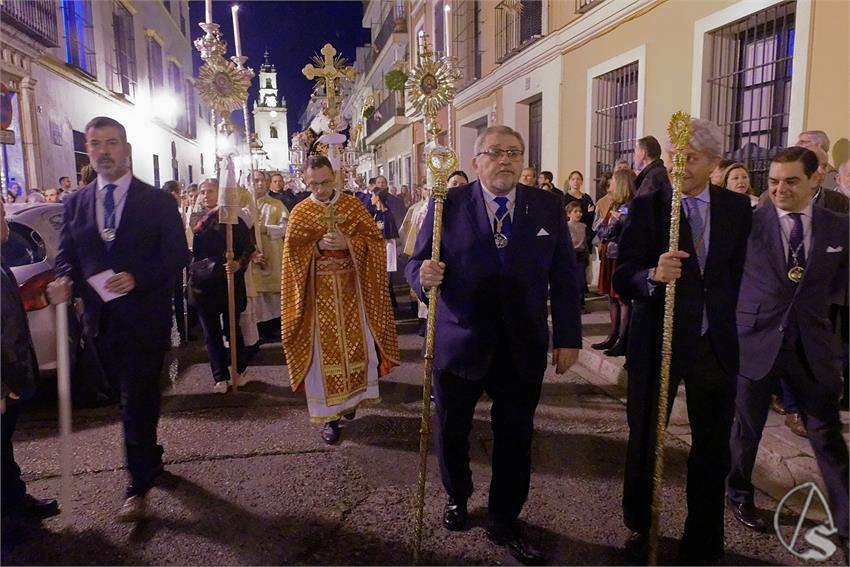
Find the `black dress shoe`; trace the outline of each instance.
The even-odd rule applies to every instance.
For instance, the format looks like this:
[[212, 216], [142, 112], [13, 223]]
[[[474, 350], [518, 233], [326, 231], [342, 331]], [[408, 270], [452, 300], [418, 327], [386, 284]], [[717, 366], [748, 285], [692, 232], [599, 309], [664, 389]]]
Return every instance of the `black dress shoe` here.
[[613, 357], [626, 356], [626, 340], [618, 340], [612, 347], [604, 351], [605, 356]]
[[640, 532], [632, 532], [625, 542], [625, 549], [630, 558], [641, 564], [646, 563], [648, 554], [648, 537], [644, 534]]
[[761, 516], [757, 508], [750, 502], [744, 502], [740, 503], [730, 502], [735, 519], [743, 525], [750, 529], [764, 533], [768, 533], [768, 528], [767, 524]]
[[356, 416], [356, 409], [350, 412], [343, 415], [343, 417], [347, 420], [354, 420]]
[[466, 501], [456, 501], [450, 496], [445, 507], [442, 521], [445, 528], [451, 531], [459, 531], [463, 529], [466, 523], [468, 514]]
[[327, 423], [324, 425], [321, 431], [321, 435], [324, 441], [328, 444], [332, 444], [336, 443], [339, 439], [340, 435], [340, 429], [339, 420], [335, 420]]
[[508, 527], [495, 525], [488, 527], [486, 531], [489, 539], [498, 545], [506, 546], [513, 557], [525, 565], [543, 565], [545, 561], [542, 552], [527, 541], [518, 524], [516, 523]]
[[[60, 510], [57, 500], [53, 499], [38, 499], [29, 494], [25, 494], [21, 501], [9, 511], [11, 516], [15, 516], [20, 518], [41, 520], [58, 515]], [[4, 516], [6, 512], [4, 509]]]
[[613, 334], [615, 335], [611, 335], [601, 342], [600, 343], [592, 344], [591, 347], [596, 350], [606, 350], [612, 347], [617, 341], [619, 335]]

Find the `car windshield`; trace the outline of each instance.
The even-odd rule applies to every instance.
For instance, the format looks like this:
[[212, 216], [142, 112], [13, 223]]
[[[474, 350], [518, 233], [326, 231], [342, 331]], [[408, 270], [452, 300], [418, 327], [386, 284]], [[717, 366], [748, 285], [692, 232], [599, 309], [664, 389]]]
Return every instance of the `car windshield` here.
[[34, 230], [21, 224], [14, 222], [9, 223], [10, 232], [9, 239], [6, 243], [2, 244], [2, 255], [4, 263], [10, 267], [17, 267], [37, 263], [43, 261], [46, 257], [46, 246], [41, 236]]

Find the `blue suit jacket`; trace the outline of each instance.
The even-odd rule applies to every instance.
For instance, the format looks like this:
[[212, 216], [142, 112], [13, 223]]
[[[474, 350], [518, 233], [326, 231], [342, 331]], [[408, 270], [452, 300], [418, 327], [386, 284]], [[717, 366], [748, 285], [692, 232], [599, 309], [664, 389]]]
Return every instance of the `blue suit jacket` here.
[[[100, 236], [95, 213], [96, 181], [76, 192], [65, 202], [63, 224], [57, 262], [57, 274], [69, 276], [73, 281], [75, 294], [82, 297], [84, 304], [83, 320], [85, 333], [91, 336], [108, 333], [147, 348], [166, 348], [169, 342], [172, 314], [171, 304], [175, 280], [181, 268], [187, 264], [189, 255], [182, 223], [173, 198], [166, 192], [154, 188], [133, 177], [130, 184], [116, 237], [109, 251]], [[130, 272], [135, 280], [135, 289], [126, 295], [105, 304], [86, 280], [91, 276], [111, 268], [115, 273]]]
[[850, 229], [847, 215], [831, 211], [817, 205], [813, 207], [811, 248], [808, 253], [805, 273], [801, 282], [795, 286], [787, 279], [787, 259], [779, 220], [774, 204], [768, 202], [754, 211], [752, 231], [749, 238], [747, 256], [736, 314], [741, 355], [739, 375], [754, 380], [765, 377], [776, 361], [790, 317], [796, 318], [799, 335], [815, 379], [840, 387], [839, 347], [828, 317], [830, 304], [843, 295], [848, 279], [848, 241]]
[[[551, 298], [553, 346], [559, 348], [581, 348], [580, 290], [575, 273], [577, 266], [565, 215], [559, 197], [553, 194], [521, 185], [517, 186], [511, 236], [504, 265], [500, 262], [480, 183], [476, 182], [450, 190], [444, 206], [441, 260], [447, 265], [444, 280], [440, 287], [436, 319], [435, 369], [448, 371], [468, 380], [481, 380], [488, 371], [496, 348], [506, 338], [521, 379], [540, 382], [546, 367], [549, 338], [547, 300]], [[419, 280], [421, 262], [431, 258], [433, 227], [433, 200], [422, 225], [413, 254], [406, 267], [406, 276], [411, 288], [425, 300]]]

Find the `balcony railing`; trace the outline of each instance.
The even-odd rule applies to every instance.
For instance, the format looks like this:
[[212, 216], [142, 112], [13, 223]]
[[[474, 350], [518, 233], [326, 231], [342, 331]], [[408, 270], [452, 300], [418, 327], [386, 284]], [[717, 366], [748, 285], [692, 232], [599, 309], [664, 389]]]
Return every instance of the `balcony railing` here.
[[576, 0], [576, 13], [585, 13], [589, 11], [597, 6], [605, 0]]
[[8, 24], [27, 34], [47, 47], [57, 47], [59, 43], [55, 0], [3, 0], [0, 4], [0, 17], [4, 25]]
[[374, 42], [375, 48], [379, 54], [393, 33], [407, 33], [407, 12], [404, 4], [396, 2], [388, 13]]
[[500, 63], [517, 53], [542, 36], [542, 0], [504, 0], [496, 6], [496, 60]]
[[366, 126], [366, 136], [371, 135], [387, 122], [394, 117], [404, 116], [404, 100], [398, 91], [391, 91], [389, 95], [378, 105], [372, 115], [367, 119]]

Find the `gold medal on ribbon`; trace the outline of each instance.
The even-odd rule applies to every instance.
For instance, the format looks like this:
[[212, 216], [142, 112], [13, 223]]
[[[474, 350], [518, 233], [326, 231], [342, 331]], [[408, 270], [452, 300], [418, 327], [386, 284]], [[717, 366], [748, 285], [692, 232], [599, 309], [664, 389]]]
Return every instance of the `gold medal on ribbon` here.
[[787, 273], [788, 279], [795, 283], [799, 283], [803, 278], [805, 271], [803, 267], [799, 266], [792, 266]]

